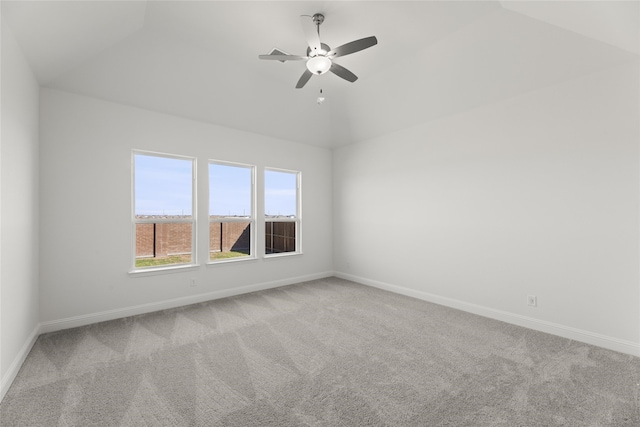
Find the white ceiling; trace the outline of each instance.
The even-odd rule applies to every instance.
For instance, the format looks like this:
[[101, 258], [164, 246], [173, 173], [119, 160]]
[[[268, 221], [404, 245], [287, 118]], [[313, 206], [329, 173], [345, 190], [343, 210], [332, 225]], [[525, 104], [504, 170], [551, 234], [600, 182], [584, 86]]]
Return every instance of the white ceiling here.
[[[337, 147], [497, 101], [640, 58], [640, 3], [636, 1], [617, 2], [473, 1], [278, 1], [2, 1], [2, 22], [9, 25], [41, 85], [188, 118], [323, 147]], [[321, 28], [321, 40], [332, 47], [375, 34], [379, 45], [336, 60], [360, 77], [351, 84], [331, 74], [316, 76], [301, 90], [294, 87], [305, 67], [303, 62], [260, 61], [257, 57], [276, 47], [293, 54], [304, 54], [306, 47], [299, 16], [322, 12], [327, 17]], [[321, 106], [315, 102], [321, 88], [327, 99]]]

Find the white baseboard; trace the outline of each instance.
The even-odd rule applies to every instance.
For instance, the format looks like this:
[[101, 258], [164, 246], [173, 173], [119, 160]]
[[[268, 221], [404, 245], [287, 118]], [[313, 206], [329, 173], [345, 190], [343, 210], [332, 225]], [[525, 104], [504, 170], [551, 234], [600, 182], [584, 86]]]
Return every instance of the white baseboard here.
[[294, 277], [273, 281], [205, 293], [145, 304], [66, 318], [41, 323], [40, 333], [47, 333], [96, 323], [131, 316], [203, 302], [257, 291], [269, 289], [312, 280], [320, 279], [333, 276], [333, 271], [329, 271], [307, 275]]
[[627, 341], [583, 330], [512, 313], [462, 301], [408, 288], [336, 271], [333, 275], [347, 280], [415, 298], [494, 319], [573, 340], [640, 357], [640, 343]]
[[5, 374], [0, 380], [0, 402], [1, 402], [9, 389], [37, 339], [40, 333], [40, 324], [38, 324], [31, 333], [18, 353]]

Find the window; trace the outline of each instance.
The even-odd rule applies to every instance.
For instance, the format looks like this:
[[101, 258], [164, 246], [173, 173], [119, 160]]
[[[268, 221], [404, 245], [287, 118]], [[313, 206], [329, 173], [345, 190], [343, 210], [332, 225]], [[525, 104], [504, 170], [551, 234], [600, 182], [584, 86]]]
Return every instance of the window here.
[[254, 212], [254, 167], [246, 165], [218, 162], [209, 162], [209, 260], [215, 262], [225, 260], [238, 260], [256, 257], [253, 252], [254, 244], [255, 217]]
[[266, 169], [265, 174], [265, 255], [271, 255], [301, 252], [300, 243], [300, 173], [296, 172], [271, 169]]
[[196, 263], [195, 242], [195, 159], [191, 158], [157, 153], [133, 152], [133, 218], [135, 242], [134, 270], [160, 268], [179, 265], [192, 265]]

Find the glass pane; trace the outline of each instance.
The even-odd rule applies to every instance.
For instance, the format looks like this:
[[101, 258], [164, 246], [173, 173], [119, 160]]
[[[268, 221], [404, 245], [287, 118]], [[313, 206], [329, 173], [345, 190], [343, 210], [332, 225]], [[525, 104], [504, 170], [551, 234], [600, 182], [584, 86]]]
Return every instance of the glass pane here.
[[296, 222], [284, 222], [268, 221], [265, 225], [265, 253], [270, 254], [292, 252], [296, 251]]
[[209, 215], [216, 217], [252, 217], [252, 169], [249, 167], [215, 164], [211, 163], [209, 166]]
[[136, 257], [135, 264], [137, 268], [151, 267], [167, 265], [182, 264], [188, 264], [192, 262], [192, 224], [181, 222], [179, 223], [154, 223], [136, 224]]
[[210, 260], [217, 260], [250, 256], [251, 240], [251, 222], [211, 222], [209, 236]]
[[280, 217], [297, 217], [297, 173], [293, 172], [286, 172], [267, 170], [265, 172], [265, 214], [266, 218]]
[[149, 155], [135, 154], [134, 160], [135, 164], [135, 216], [140, 217], [166, 216], [192, 217], [192, 195], [193, 161], [189, 160]]

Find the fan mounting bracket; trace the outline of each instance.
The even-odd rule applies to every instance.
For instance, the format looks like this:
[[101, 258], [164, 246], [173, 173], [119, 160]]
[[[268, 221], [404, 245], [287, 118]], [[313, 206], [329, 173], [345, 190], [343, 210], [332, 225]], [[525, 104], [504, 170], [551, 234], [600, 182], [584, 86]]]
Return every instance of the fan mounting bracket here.
[[325, 18], [323, 14], [319, 13], [317, 13], [312, 16], [313, 23], [317, 26], [321, 25], [324, 21]]

